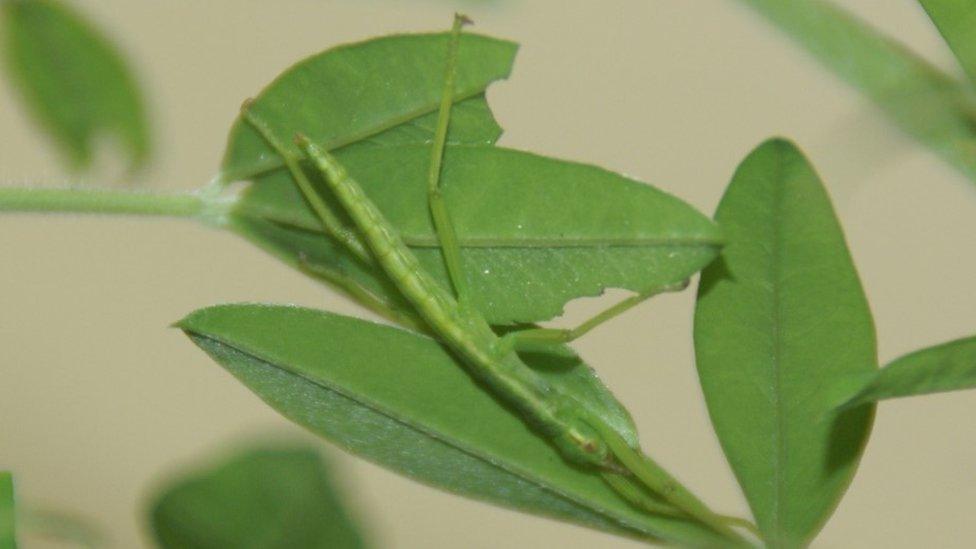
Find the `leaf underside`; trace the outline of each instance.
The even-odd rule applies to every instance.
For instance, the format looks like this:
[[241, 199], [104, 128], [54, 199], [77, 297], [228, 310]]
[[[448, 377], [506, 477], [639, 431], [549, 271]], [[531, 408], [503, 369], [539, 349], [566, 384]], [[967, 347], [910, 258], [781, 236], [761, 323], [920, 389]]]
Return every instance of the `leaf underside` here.
[[[711, 532], [692, 522], [643, 514], [625, 503], [596, 475], [566, 463], [555, 449], [468, 377], [460, 365], [435, 341], [415, 333], [323, 312], [291, 307], [252, 305], [229, 305], [200, 310], [179, 323], [195, 342], [250, 389], [286, 417], [358, 455], [417, 480], [462, 495], [520, 510], [626, 535], [651, 536], [678, 543], [698, 545], [718, 542]], [[548, 376], [591, 376], [589, 369], [575, 358], [541, 355], [526, 358]], [[587, 384], [579, 382], [575, 395], [599, 409], [601, 403], [581, 390]], [[604, 406], [601, 415], [623, 414], [621, 409]], [[616, 424], [629, 424], [629, 417], [618, 417]]]
[[874, 372], [877, 366], [873, 323], [861, 285], [828, 197], [812, 167], [791, 143], [774, 139], [759, 147], [741, 163], [717, 210], [716, 218], [730, 240], [717, 262], [703, 271], [696, 310], [694, 334], [698, 371], [713, 424], [767, 542], [774, 547], [799, 547], [811, 540], [830, 515], [849, 484], [870, 430], [874, 407], [854, 410], [837, 418], [831, 412], [839, 394], [850, 394], [851, 376]]

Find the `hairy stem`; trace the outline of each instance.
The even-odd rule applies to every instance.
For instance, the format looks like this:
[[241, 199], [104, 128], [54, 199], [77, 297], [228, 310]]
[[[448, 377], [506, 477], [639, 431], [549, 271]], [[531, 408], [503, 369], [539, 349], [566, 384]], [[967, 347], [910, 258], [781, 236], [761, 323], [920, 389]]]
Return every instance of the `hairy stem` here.
[[227, 207], [217, 208], [221, 203], [203, 192], [179, 193], [155, 193], [125, 190], [77, 188], [4, 187], [0, 187], [0, 212], [80, 213], [176, 217], [200, 219], [220, 223], [219, 213]]

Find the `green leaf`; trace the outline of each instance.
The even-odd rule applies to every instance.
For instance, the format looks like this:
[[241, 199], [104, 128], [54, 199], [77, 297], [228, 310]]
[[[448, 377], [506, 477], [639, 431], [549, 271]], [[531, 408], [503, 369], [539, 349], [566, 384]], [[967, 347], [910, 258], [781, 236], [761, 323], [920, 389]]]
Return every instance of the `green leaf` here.
[[87, 168], [93, 159], [95, 147], [102, 144], [103, 138], [112, 138], [124, 149], [132, 169], [142, 166], [148, 158], [150, 148], [148, 126], [142, 97], [129, 68], [115, 46], [97, 29], [74, 10], [55, 0], [7, 0], [0, 3], [6, 38], [4, 47], [10, 80], [16, 85], [31, 113], [56, 141], [72, 168], [78, 170]]
[[843, 10], [824, 0], [740, 0], [756, 9], [807, 49], [824, 64], [871, 99], [904, 131], [939, 154], [971, 179], [976, 182], [976, 103], [968, 87], [942, 72], [895, 41], [883, 35]]
[[[722, 241], [719, 231], [710, 220], [680, 200], [650, 186], [595, 167], [489, 146], [450, 146], [446, 152], [442, 177], [446, 199], [462, 248], [463, 267], [474, 304], [493, 325], [540, 321], [560, 315], [565, 303], [577, 297], [598, 295], [606, 288], [615, 287], [638, 291], [687, 279], [714, 258]], [[363, 148], [341, 151], [338, 156], [416, 254], [424, 267], [446, 286], [450, 284], [427, 207], [426, 173], [430, 155], [427, 145]], [[385, 278], [355, 265], [356, 260], [321, 234], [318, 241], [306, 236], [321, 228], [284, 170], [266, 174], [260, 183], [249, 188], [236, 206], [235, 215], [253, 228], [253, 218], [274, 222], [277, 236], [248, 234], [294, 265], [300, 255], [330, 269], [341, 271], [396, 307], [404, 303]], [[327, 198], [331, 195], [321, 181], [318, 187]]]
[[789, 141], [768, 140], [741, 163], [718, 208], [716, 218], [729, 239], [720, 260], [703, 271], [695, 318], [694, 334], [698, 371], [713, 425], [768, 544], [773, 547], [800, 547], [815, 535], [832, 512], [852, 478], [870, 430], [874, 407], [855, 410], [835, 420], [829, 412], [838, 401], [839, 383], [853, 375], [873, 372], [877, 368], [873, 321], [841, 229], [822, 184], [802, 154]]
[[16, 520], [15, 509], [15, 497], [13, 479], [11, 473], [6, 471], [0, 471], [0, 549], [17, 549], [15, 524]]
[[976, 82], [976, 0], [918, 0], [950, 47], [971, 81]]
[[[285, 71], [253, 100], [250, 109], [261, 117], [296, 156], [301, 153], [290, 143], [298, 131], [329, 149], [428, 142], [432, 139], [441, 95], [448, 34], [395, 35], [337, 47], [308, 58]], [[455, 94], [458, 102], [454, 109], [448, 138], [451, 143], [493, 144], [502, 133], [484, 99], [484, 91], [491, 82], [508, 77], [517, 47], [514, 43], [472, 34], [465, 34], [460, 45]], [[281, 160], [253, 128], [239, 117], [231, 129], [222, 169], [224, 181], [251, 180], [260, 183], [262, 172], [282, 166]]]
[[278, 445], [260, 446], [236, 453], [212, 467], [194, 471], [168, 484], [154, 497], [151, 512], [152, 530], [160, 547], [178, 549], [221, 549], [233, 547], [260, 549], [299, 547], [304, 548], [357, 549], [365, 546], [356, 526], [349, 516], [333, 485], [332, 475], [319, 451], [304, 445]]
[[976, 388], [976, 336], [956, 340], [914, 352], [902, 357], [870, 376], [854, 395], [839, 408], [846, 409], [866, 403], [892, 398]]
[[[438, 342], [408, 331], [308, 309], [254, 305], [226, 305], [195, 312], [178, 324], [196, 343], [261, 398], [291, 420], [361, 456], [414, 479], [462, 495], [517, 509], [627, 535], [655, 536], [672, 542], [698, 546], [721, 541], [701, 525], [683, 520], [644, 515], [623, 501], [596, 475], [566, 463], [551, 446], [477, 385]], [[544, 354], [528, 358], [552, 380], [563, 376], [592, 377], [592, 372], [582, 363]], [[578, 392], [576, 396], [598, 407], [599, 403]], [[603, 414], [620, 413], [608, 408]]]

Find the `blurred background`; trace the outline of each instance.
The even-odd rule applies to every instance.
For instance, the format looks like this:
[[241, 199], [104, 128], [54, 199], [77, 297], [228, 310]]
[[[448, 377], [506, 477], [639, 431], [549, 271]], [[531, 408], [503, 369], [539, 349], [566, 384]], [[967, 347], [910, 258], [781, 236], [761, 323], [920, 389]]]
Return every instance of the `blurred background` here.
[[[188, 190], [206, 183], [217, 169], [230, 125], [241, 103], [294, 61], [333, 45], [388, 33], [445, 29], [454, 10], [463, 10], [477, 22], [475, 30], [522, 43], [512, 78], [489, 88], [489, 101], [506, 132], [499, 144], [600, 165], [654, 184], [711, 214], [736, 165], [760, 141], [776, 134], [794, 139], [816, 165], [833, 197], [876, 319], [881, 363], [915, 349], [974, 333], [976, 326], [976, 252], [976, 186], [925, 149], [904, 137], [873, 106], [750, 11], [732, 0], [481, 0], [286, 0], [271, 2], [230, 0], [149, 2], [77, 0], [76, 5], [121, 45], [147, 93], [156, 150], [151, 167], [135, 185], [156, 189]], [[301, 304], [361, 316], [368, 314], [236, 237], [183, 221], [2, 214], [0, 225], [0, 468], [16, 471], [19, 491], [35, 503], [81, 512], [103, 525], [117, 548], [148, 546], [144, 519], [148, 496], [162, 479], [237, 440], [263, 433], [305, 437], [168, 325], [196, 308], [218, 303], [248, 301]], [[850, 491], [815, 544], [820, 547], [970, 547], [976, 533], [970, 505], [976, 498], [976, 399], [971, 391], [881, 403], [871, 442]], [[646, 448], [718, 510], [749, 513], [710, 427], [695, 373], [690, 332], [694, 290], [655, 299], [592, 333], [575, 345], [633, 413]], [[333, 450], [337, 478], [374, 546], [395, 548], [466, 547], [638, 547], [636, 542], [443, 494]], [[47, 139], [27, 117], [7, 84], [0, 87], [0, 183], [122, 185], [120, 176], [72, 176], [63, 170]], [[947, 48], [914, 0], [845, 0], [841, 3], [949, 71], [959, 73]], [[581, 319], [619, 296], [573, 303], [563, 323]], [[27, 547], [57, 547], [39, 541]]]

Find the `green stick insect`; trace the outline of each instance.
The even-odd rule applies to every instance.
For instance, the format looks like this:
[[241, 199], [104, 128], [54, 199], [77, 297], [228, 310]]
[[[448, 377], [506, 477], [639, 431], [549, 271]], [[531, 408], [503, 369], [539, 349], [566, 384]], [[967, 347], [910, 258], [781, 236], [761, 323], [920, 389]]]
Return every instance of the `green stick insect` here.
[[[450, 348], [474, 376], [519, 413], [527, 424], [549, 440], [566, 460], [599, 473], [611, 487], [630, 502], [648, 512], [697, 520], [730, 539], [743, 541], [730, 525], [750, 526], [740, 519], [717, 515], [641, 451], [628, 445], [605, 421], [544, 379], [523, 362], [517, 351], [569, 342], [609, 319], [655, 294], [683, 289], [687, 283], [650, 289], [623, 301], [572, 330], [532, 328], [497, 336], [480, 312], [472, 306], [461, 265], [461, 249], [441, 190], [440, 173], [453, 97], [455, 73], [462, 27], [470, 20], [456, 14], [449, 45], [443, 91], [428, 172], [428, 206], [453, 288], [447, 290], [425, 270], [394, 228], [345, 169], [331, 154], [299, 133], [294, 138], [305, 158], [295, 158], [278, 139], [268, 124], [244, 104], [241, 115], [281, 155], [295, 183], [327, 232], [365, 263], [380, 268], [413, 307], [430, 332]], [[311, 163], [322, 175], [337, 199], [356, 227], [346, 227], [331, 211], [301, 169], [300, 160]]]

